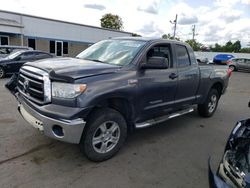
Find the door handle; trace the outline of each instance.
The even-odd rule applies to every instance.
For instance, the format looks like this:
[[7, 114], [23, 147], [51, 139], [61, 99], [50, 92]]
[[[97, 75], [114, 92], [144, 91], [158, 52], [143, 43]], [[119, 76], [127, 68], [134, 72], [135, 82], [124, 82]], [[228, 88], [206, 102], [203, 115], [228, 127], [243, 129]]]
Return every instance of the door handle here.
[[174, 79], [178, 78], [178, 75], [175, 73], [171, 73], [169, 76], [169, 78], [173, 80]]

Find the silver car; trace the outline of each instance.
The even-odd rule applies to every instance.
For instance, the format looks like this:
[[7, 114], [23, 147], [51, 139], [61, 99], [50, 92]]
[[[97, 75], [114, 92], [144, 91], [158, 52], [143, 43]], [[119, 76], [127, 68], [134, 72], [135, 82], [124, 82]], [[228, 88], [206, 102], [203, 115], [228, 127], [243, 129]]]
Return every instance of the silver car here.
[[246, 70], [250, 71], [250, 59], [244, 58], [233, 58], [229, 60], [227, 64], [228, 64], [230, 68], [234, 71], [241, 70]]

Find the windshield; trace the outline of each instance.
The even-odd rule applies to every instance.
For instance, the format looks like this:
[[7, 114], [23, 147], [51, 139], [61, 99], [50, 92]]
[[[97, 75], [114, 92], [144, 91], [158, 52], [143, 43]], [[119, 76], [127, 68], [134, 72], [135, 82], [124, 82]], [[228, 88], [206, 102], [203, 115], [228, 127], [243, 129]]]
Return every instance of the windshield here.
[[23, 51], [16, 51], [18, 52], [14, 52], [7, 56], [6, 59], [13, 59], [20, 55]]
[[121, 66], [128, 65], [133, 59], [145, 43], [144, 41], [124, 40], [105, 40], [97, 43], [91, 46], [82, 52], [77, 56], [77, 58], [95, 61]]

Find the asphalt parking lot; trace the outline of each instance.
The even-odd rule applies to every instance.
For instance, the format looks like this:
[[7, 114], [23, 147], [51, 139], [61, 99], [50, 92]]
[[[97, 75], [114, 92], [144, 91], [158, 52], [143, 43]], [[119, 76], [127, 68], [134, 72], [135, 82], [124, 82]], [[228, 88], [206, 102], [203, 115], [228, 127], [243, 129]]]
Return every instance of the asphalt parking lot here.
[[105, 162], [99, 163], [94, 163], [87, 160], [80, 152], [78, 146], [59, 142], [48, 138], [44, 136], [28, 124], [21, 118], [16, 109], [17, 103], [16, 101], [3, 86], [8, 79], [4, 79], [0, 80], [0, 182], [1, 188], [10, 187], [85, 187], [89, 188], [94, 187], [122, 187], [126, 188], [131, 187], [148, 187], [195, 188], [208, 187], [207, 172], [207, 160], [210, 155], [212, 156], [212, 164], [215, 168], [222, 155], [227, 138], [236, 121], [250, 117], [250, 110], [247, 106], [250, 96], [250, 73], [235, 72], [231, 78], [227, 92], [221, 99], [217, 110], [215, 114], [212, 118], [206, 119], [199, 117], [196, 112], [166, 122], [156, 126], [136, 131], [131, 134], [122, 150], [113, 158]]

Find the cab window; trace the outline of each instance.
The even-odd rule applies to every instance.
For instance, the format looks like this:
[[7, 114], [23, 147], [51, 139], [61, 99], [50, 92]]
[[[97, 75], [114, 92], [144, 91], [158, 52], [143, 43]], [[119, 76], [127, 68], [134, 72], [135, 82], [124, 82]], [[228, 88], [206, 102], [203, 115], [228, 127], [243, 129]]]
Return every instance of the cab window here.
[[170, 53], [171, 55], [170, 50], [170, 46], [165, 44], [161, 45], [157, 45], [148, 50], [147, 54], [146, 56], [147, 60], [151, 57], [163, 57], [165, 58], [165, 62], [169, 65], [167, 66], [171, 66], [171, 61], [170, 56], [171, 58]]
[[186, 67], [191, 65], [191, 63], [189, 55], [186, 47], [182, 45], [176, 45], [176, 49], [177, 57], [178, 67]]

